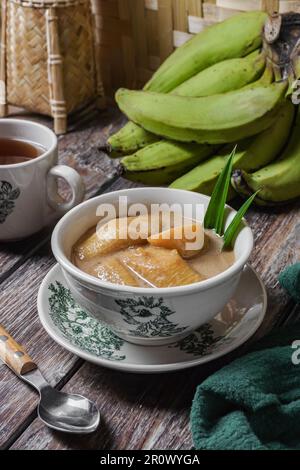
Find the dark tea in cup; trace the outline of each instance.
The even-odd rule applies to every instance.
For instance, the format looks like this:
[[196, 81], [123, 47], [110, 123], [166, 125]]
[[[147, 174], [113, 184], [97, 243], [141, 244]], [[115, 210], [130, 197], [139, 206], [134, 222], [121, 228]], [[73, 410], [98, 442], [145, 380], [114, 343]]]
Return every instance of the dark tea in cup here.
[[26, 162], [30, 160], [38, 157], [42, 155], [45, 151], [43, 147], [35, 143], [23, 140], [15, 139], [10, 139], [0, 138], [0, 165], [9, 165], [21, 163]]

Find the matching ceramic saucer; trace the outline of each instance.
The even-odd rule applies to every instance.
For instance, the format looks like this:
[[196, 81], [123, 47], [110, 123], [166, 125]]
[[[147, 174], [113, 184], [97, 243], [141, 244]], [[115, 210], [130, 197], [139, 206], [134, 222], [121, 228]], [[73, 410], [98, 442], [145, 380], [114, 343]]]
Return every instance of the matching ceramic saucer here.
[[149, 347], [135, 345], [118, 338], [111, 330], [94, 319], [75, 302], [68, 288], [60, 267], [57, 263], [47, 274], [40, 287], [38, 297], [38, 311], [41, 322], [46, 331], [55, 341], [66, 349], [86, 360], [102, 366], [125, 371], [139, 373], [154, 373], [178, 370], [193, 367], [211, 361], [232, 351], [241, 345], [251, 337], [261, 324], [265, 315], [267, 303], [267, 298], [265, 288], [259, 277], [251, 267], [246, 266], [244, 270], [236, 293], [224, 310], [217, 315], [211, 322], [204, 325], [180, 342], [165, 346]]

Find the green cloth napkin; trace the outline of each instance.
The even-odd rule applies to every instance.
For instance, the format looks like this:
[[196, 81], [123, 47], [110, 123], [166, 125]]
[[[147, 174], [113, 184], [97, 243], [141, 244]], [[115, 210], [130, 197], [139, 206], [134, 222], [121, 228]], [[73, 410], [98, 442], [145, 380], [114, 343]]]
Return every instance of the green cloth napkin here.
[[[255, 344], [250, 353], [234, 361], [204, 381], [197, 389], [193, 402], [191, 414], [191, 427], [195, 448], [199, 450], [208, 450], [233, 449], [237, 450], [300, 449], [300, 365], [293, 365], [292, 356], [297, 350], [292, 348], [293, 341], [300, 340], [300, 323], [286, 328], [278, 330]], [[279, 279], [282, 286], [286, 288], [294, 299], [300, 301], [300, 263], [286, 269]]]
[[279, 279], [280, 284], [286, 289], [294, 300], [298, 303], [300, 303], [300, 263], [297, 263], [287, 268], [280, 274]]

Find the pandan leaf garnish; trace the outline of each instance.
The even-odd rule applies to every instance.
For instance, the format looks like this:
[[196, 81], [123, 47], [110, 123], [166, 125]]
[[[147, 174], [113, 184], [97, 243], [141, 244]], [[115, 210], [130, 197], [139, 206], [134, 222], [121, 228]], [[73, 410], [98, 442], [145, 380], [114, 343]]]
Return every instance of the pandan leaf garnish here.
[[223, 228], [224, 222], [225, 206], [228, 194], [232, 171], [233, 161], [236, 151], [236, 146], [231, 153], [226, 163], [226, 164], [219, 177], [214, 188], [205, 216], [204, 223], [204, 227], [207, 229], [213, 229], [218, 235], [222, 235]]
[[233, 162], [237, 147], [236, 145], [229, 156], [225, 166], [220, 175], [217, 181], [210, 200], [204, 219], [204, 228], [214, 230], [218, 235], [223, 236], [224, 243], [223, 245], [223, 249], [231, 246], [240, 226], [241, 221], [257, 195], [258, 191], [250, 197], [246, 201], [239, 210], [226, 230], [224, 235], [224, 228], [225, 208], [229, 189], [233, 166]]
[[241, 222], [247, 211], [251, 205], [259, 191], [257, 191], [257, 192], [247, 199], [240, 209], [238, 211], [230, 224], [226, 230], [223, 239], [224, 240], [223, 249], [231, 246], [237, 232], [239, 228]]

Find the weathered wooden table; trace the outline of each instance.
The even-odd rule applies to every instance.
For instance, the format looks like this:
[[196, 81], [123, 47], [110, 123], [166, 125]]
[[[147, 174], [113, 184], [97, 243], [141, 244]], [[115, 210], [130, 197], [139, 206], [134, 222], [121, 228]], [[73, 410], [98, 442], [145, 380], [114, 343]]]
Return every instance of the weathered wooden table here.
[[[55, 263], [49, 246], [50, 230], [45, 231], [22, 242], [0, 245], [0, 322], [28, 351], [39, 364], [42, 371], [51, 384], [60, 389], [85, 395], [96, 402], [102, 413], [102, 423], [99, 431], [89, 437], [73, 437], [50, 431], [36, 418], [37, 395], [33, 390], [16, 378], [6, 366], [0, 364], [0, 447], [4, 449], [155, 449], [190, 449], [192, 445], [189, 423], [189, 411], [196, 386], [208, 375], [242, 352], [246, 346], [220, 360], [207, 365], [181, 372], [158, 375], [138, 375], [113, 371], [89, 364], [68, 352], [54, 342], [42, 328], [38, 318], [36, 301], [39, 285], [46, 274]], [[251, 210], [247, 218], [255, 234], [256, 245], [251, 261], [252, 265], [261, 275], [267, 287], [269, 303], [267, 315], [263, 325], [255, 336], [261, 336], [274, 327], [295, 321], [300, 312], [279, 286], [277, 279], [279, 272], [287, 265], [299, 260], [300, 244], [300, 215], [299, 204], [275, 210]], [[84, 178], [88, 198], [106, 191], [111, 191], [133, 185], [115, 174], [112, 164], [108, 157], [98, 149], [105, 141], [108, 134], [122, 123], [122, 118], [117, 110], [111, 109], [75, 125], [71, 132], [59, 138], [60, 161], [77, 169]], [[51, 121], [38, 119], [49, 126]]]

